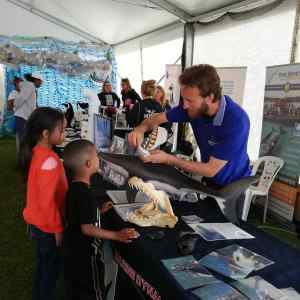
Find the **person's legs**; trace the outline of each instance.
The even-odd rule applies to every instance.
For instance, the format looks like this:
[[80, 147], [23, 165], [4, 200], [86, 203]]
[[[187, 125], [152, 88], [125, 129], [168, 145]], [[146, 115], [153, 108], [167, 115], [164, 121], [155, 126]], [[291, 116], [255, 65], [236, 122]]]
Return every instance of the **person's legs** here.
[[113, 252], [111, 242], [107, 240], [103, 240], [103, 250], [104, 272], [104, 280], [106, 292], [106, 300], [113, 300], [115, 297], [115, 293], [117, 276], [118, 268], [118, 264], [114, 261], [113, 256]]
[[65, 292], [66, 300], [106, 300], [105, 296], [104, 279], [104, 268], [102, 262], [97, 259], [99, 258], [95, 255], [87, 256], [83, 252], [81, 257], [79, 254], [73, 257], [66, 257], [64, 262], [65, 272], [64, 271], [65, 279]]
[[34, 281], [33, 294], [33, 300], [54, 300], [56, 292], [56, 284], [61, 266], [61, 259], [59, 254], [59, 250], [56, 245], [54, 234], [46, 233], [31, 225], [32, 229], [31, 234], [36, 243], [36, 253], [37, 257], [36, 266], [36, 272]]
[[26, 120], [20, 117], [16, 116], [15, 118], [16, 124], [16, 153], [18, 158], [19, 148], [20, 150], [20, 144], [25, 131], [26, 124]]

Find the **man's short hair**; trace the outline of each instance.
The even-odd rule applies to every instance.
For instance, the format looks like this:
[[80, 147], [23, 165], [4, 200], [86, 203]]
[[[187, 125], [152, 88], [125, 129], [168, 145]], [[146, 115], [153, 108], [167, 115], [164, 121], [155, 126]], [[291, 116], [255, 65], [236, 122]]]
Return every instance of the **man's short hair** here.
[[69, 143], [65, 148], [63, 152], [63, 156], [64, 162], [65, 167], [74, 172], [84, 165], [86, 161], [90, 159], [91, 150], [95, 147], [93, 143], [87, 140], [81, 139], [80, 140], [76, 140]]
[[206, 97], [214, 93], [215, 100], [221, 100], [222, 91], [220, 79], [216, 69], [212, 66], [207, 64], [201, 64], [199, 65], [193, 66], [186, 69], [183, 72], [179, 77], [179, 81], [181, 85], [192, 87], [197, 87], [200, 91], [202, 97]]

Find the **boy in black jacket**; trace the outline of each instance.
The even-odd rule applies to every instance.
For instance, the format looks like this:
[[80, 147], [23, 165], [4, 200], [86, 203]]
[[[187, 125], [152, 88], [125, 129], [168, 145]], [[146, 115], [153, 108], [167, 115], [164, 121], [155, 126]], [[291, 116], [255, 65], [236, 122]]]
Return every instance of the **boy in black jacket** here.
[[131, 127], [135, 127], [139, 125], [142, 121], [150, 117], [155, 113], [159, 113], [163, 111], [163, 110], [160, 104], [154, 99], [155, 87], [155, 80], [150, 80], [146, 81], [143, 81], [141, 88], [141, 93], [143, 97], [143, 101], [139, 102], [136, 103], [131, 110], [129, 110], [126, 114], [126, 118], [128, 123]]
[[97, 202], [90, 189], [90, 178], [99, 168], [99, 161], [94, 144], [86, 140], [77, 140], [67, 145], [63, 154], [65, 166], [73, 172], [73, 180], [69, 187], [66, 197], [66, 228], [64, 234], [65, 266], [66, 296], [68, 300], [104, 300], [106, 297], [106, 289], [104, 285], [104, 265], [102, 259], [102, 239], [107, 239], [120, 242], [129, 243], [133, 239], [138, 238], [138, 234], [133, 228], [128, 228], [118, 231], [113, 231], [101, 229]]

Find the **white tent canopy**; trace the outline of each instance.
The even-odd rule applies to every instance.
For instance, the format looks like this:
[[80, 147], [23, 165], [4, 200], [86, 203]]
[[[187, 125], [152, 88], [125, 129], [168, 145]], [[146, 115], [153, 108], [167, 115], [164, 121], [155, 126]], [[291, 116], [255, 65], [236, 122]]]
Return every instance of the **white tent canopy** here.
[[[211, 18], [216, 18], [229, 11], [236, 13], [244, 9], [251, 9], [255, 7], [277, 2], [276, 0], [246, 0], [241, 1], [233, 0], [190, 0], [188, 1], [182, 0], [90, 0], [86, 1], [82, 0], [54, 0], [50, 1], [44, 0], [0, 0], [0, 22], [1, 34], [6, 35], [51, 36], [74, 40], [89, 39], [98, 42], [102, 41], [111, 45], [115, 45], [127, 40], [168, 25], [180, 22], [193, 21], [203, 21], [205, 22]], [[58, 29], [63, 26], [64, 30]]]
[[[50, 36], [71, 41], [90, 40], [99, 43], [103, 42], [115, 46], [119, 73], [121, 77], [129, 77], [138, 92], [142, 79], [160, 79], [165, 70], [165, 64], [171, 64], [178, 60], [182, 52], [183, 26], [185, 21], [196, 21], [194, 56], [194, 64], [201, 63], [209, 63], [219, 67], [244, 66], [248, 67], [245, 92], [243, 105], [250, 117], [251, 127], [249, 146], [249, 153], [252, 160], [258, 157], [261, 130], [265, 77], [265, 67], [271, 65], [286, 64], [290, 62], [292, 44], [296, 42], [293, 37], [297, 4], [297, 0], [188, 0], [60, 0], [0, 0], [0, 35], [43, 36]], [[244, 14], [240, 12], [251, 10], [258, 6], [266, 7], [251, 13]], [[218, 22], [207, 23], [219, 18]], [[296, 61], [300, 54], [296, 52]]]

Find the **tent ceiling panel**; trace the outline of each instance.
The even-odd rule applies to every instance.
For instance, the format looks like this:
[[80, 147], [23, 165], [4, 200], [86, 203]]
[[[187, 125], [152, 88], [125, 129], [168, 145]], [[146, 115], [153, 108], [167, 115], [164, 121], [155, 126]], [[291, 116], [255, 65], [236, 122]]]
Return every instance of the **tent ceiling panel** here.
[[225, 7], [225, 6], [235, 4], [242, 1], [234, 0], [208, 0], [210, 1], [204, 0], [190, 0], [186, 1], [178, 0], [169, 0], [169, 2], [176, 6], [192, 15], [197, 16], [197, 15], [207, 13], [211, 11]]
[[54, 0], [50, 1], [46, 0], [42, 0], [36, 1], [26, 0], [28, 4], [33, 4], [35, 8], [39, 9], [51, 15], [83, 30], [97, 37], [110, 44], [130, 38], [173, 22], [178, 19], [169, 13], [159, 9], [154, 9], [131, 5], [126, 2], [117, 2], [110, 0], [63, 0]]
[[81, 37], [59, 26], [42, 19], [23, 9], [19, 7], [13, 5], [5, 0], [0, 0], [0, 34], [3, 35], [12, 36], [14, 35], [40, 37], [43, 36], [52, 36], [61, 39], [65, 40], [78, 41], [83, 39]]
[[[240, 3], [243, 5], [247, 1], [235, 0], [143, 0], [36, 0], [0, 0], [0, 34], [12, 35], [43, 36], [52, 36], [57, 38], [68, 37], [66, 39], [76, 40], [89, 39], [95, 41], [103, 41], [112, 45], [116, 45], [155, 30], [166, 27], [170, 24], [176, 24], [190, 16], [196, 16], [203, 15], [222, 8]], [[57, 22], [52, 22], [45, 18], [34, 15], [34, 10], [31, 12], [25, 10], [17, 6], [16, 3], [23, 4], [30, 6], [56, 18]], [[63, 26], [63, 22], [71, 25], [67, 34], [67, 26]], [[77, 37], [75, 31], [71, 29], [75, 27], [78, 29]], [[88, 33], [87, 35], [79, 34], [83, 32]], [[267, 1], [257, 1], [262, 3]]]

